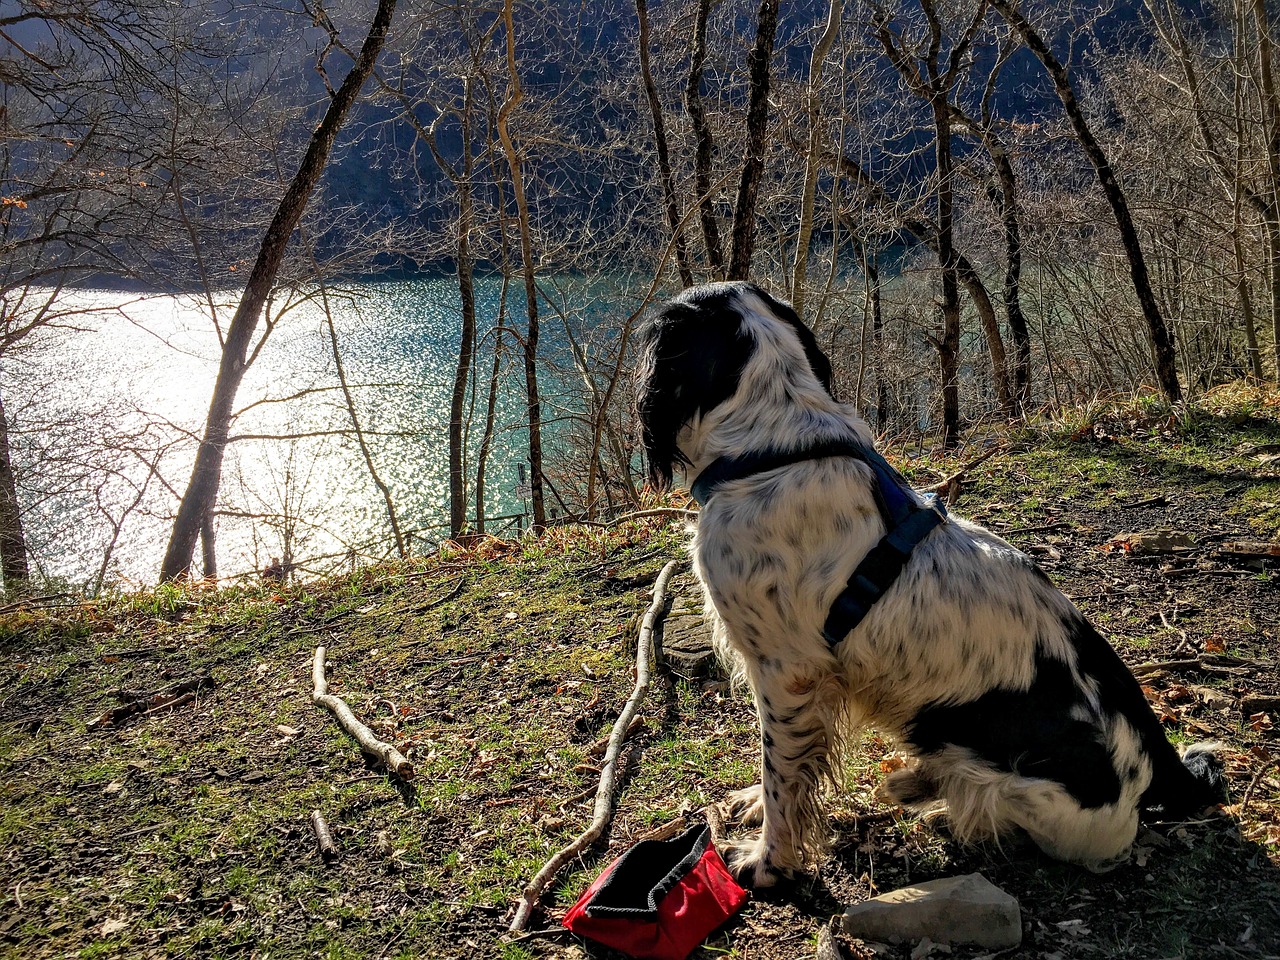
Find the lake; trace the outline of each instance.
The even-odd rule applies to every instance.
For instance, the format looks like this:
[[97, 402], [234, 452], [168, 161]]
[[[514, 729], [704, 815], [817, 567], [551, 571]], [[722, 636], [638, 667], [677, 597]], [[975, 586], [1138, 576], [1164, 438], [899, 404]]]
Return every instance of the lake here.
[[[217, 372], [220, 343], [210, 313], [227, 325], [235, 308], [233, 293], [212, 309], [203, 297], [79, 290], [59, 297], [76, 329], [47, 330], [5, 360], [0, 383], [10, 421], [29, 545], [39, 573], [78, 589], [97, 583], [154, 584], [179, 495], [185, 488]], [[306, 571], [328, 570], [352, 557], [383, 557], [393, 549], [384, 505], [349, 429], [349, 414], [339, 391], [323, 305], [314, 297], [288, 309], [251, 367], [237, 396], [238, 415], [225, 462], [217, 526], [219, 573], [225, 576], [259, 570], [289, 546]], [[347, 283], [328, 298], [345, 368], [377, 468], [391, 491], [403, 529], [412, 529], [419, 550], [448, 532], [447, 426], [450, 390], [458, 355], [460, 320], [456, 282], [447, 278]], [[506, 335], [507, 364], [500, 382], [494, 443], [489, 462], [486, 516], [524, 512], [520, 473], [526, 458], [523, 369], [513, 336]], [[471, 458], [478, 449], [500, 293], [499, 280], [478, 282], [481, 394], [472, 398]], [[558, 420], [582, 407], [579, 376], [549, 369], [541, 378], [551, 444]], [[577, 336], [600, 334], [615, 308], [600, 299], [586, 315], [568, 316]], [[540, 357], [553, 360], [565, 354], [563, 322], [548, 308]], [[516, 283], [508, 295], [506, 323], [520, 331], [526, 323], [523, 298]]]

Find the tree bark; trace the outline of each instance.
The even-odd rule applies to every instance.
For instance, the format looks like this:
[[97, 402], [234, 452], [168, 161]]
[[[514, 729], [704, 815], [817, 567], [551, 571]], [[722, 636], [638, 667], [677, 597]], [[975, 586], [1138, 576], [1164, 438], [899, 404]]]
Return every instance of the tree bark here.
[[707, 260], [715, 280], [725, 276], [724, 257], [712, 192], [712, 162], [714, 143], [702, 105], [700, 87], [706, 55], [706, 32], [711, 0], [697, 0], [694, 29], [690, 51], [690, 65], [685, 94], [685, 104], [695, 138], [695, 187], [698, 199], [700, 222], [705, 243]]
[[732, 247], [728, 280], [749, 280], [755, 240], [756, 210], [760, 180], [762, 176], [769, 109], [770, 69], [778, 16], [779, 0], [761, 0], [758, 12], [756, 40], [748, 57], [750, 80], [749, 103], [746, 124], [746, 153], [736, 201], [732, 233]]
[[808, 135], [808, 148], [806, 155], [805, 177], [802, 189], [800, 220], [794, 257], [791, 288], [792, 305], [797, 314], [803, 318], [806, 295], [805, 285], [813, 223], [817, 181], [820, 165], [821, 139], [821, 105], [820, 86], [825, 58], [829, 52], [839, 31], [844, 0], [829, 0], [827, 19], [823, 32], [811, 52], [807, 93]]
[[694, 282], [685, 241], [681, 227], [681, 219], [670, 161], [669, 149], [661, 103], [651, 70], [649, 52], [650, 32], [646, 0], [635, 0], [638, 23], [638, 37], [637, 41], [642, 82], [651, 113], [661, 186], [668, 225], [672, 235], [678, 271], [684, 287], [692, 286]]
[[216, 581], [218, 575], [217, 566], [215, 516], [211, 510], [205, 517], [200, 532], [200, 540], [202, 559], [202, 575], [205, 580]]
[[1274, 73], [1275, 40], [1271, 35], [1265, 0], [1253, 0], [1252, 7], [1257, 35], [1260, 88], [1266, 137], [1266, 159], [1270, 183], [1266, 206], [1266, 227], [1269, 277], [1271, 288], [1271, 315], [1275, 352], [1277, 381], [1280, 382], [1280, 94]]
[[[1079, 143], [1095, 170], [1102, 190], [1112, 210], [1127, 258], [1132, 281], [1149, 334], [1154, 370], [1162, 392], [1172, 404], [1182, 400], [1182, 391], [1178, 380], [1174, 334], [1160, 311], [1152, 286], [1145, 258], [1125, 195], [1104, 151], [1093, 134], [1075, 95], [1067, 69], [1055, 56], [1045, 41], [1030, 23], [1014, 6], [1012, 0], [990, 0], [993, 6], [1041, 63], [1052, 81]], [[1254, 0], [1260, 8], [1264, 0]]]
[[496, 126], [511, 173], [514, 198], [516, 203], [527, 314], [527, 327], [523, 345], [524, 365], [528, 410], [530, 481], [530, 498], [534, 529], [542, 529], [546, 523], [541, 435], [541, 406], [537, 374], [537, 354], [540, 328], [531, 227], [524, 183], [522, 161], [510, 135], [508, 124], [510, 115], [524, 98], [516, 58], [513, 8], [513, 0], [504, 0], [503, 17], [506, 33], [506, 57], [509, 81], [509, 95], [499, 110]]
[[960, 310], [958, 283], [958, 264], [953, 242], [953, 219], [954, 215], [950, 119], [949, 107], [943, 95], [936, 97], [932, 105], [935, 124], [935, 159], [938, 182], [938, 256], [940, 264], [942, 293], [941, 304], [942, 329], [935, 343], [938, 351], [943, 394], [943, 446], [948, 449], [960, 443], [959, 374]]
[[288, 242], [325, 167], [335, 139], [383, 47], [397, 0], [380, 0], [368, 33], [353, 67], [331, 100], [324, 116], [311, 138], [298, 170], [289, 185], [266, 232], [240, 302], [227, 332], [206, 424], [189, 484], [180, 504], [161, 569], [161, 580], [170, 581], [189, 574], [198, 533], [216, 503], [235, 397], [248, 366], [248, 351], [264, 305], [280, 269]]
[[11, 595], [23, 593], [27, 590], [29, 582], [29, 571], [25, 538], [10, 451], [9, 425], [1, 397], [0, 399], [0, 574], [5, 592]]
[[466, 440], [464, 428], [464, 417], [467, 393], [475, 347], [476, 327], [476, 309], [474, 283], [474, 262], [471, 247], [471, 234], [474, 227], [474, 202], [472, 191], [473, 160], [471, 148], [472, 79], [467, 75], [464, 80], [464, 101], [462, 119], [462, 168], [455, 180], [458, 191], [459, 210], [457, 228], [456, 263], [461, 313], [459, 353], [451, 394], [449, 437], [450, 537], [454, 539], [460, 536], [466, 525], [467, 507], [466, 481], [464, 468]]

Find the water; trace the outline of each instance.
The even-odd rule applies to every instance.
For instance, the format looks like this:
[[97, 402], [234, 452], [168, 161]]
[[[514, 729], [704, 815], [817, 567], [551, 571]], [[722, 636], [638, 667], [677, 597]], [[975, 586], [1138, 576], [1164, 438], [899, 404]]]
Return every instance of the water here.
[[[48, 330], [6, 361], [0, 384], [15, 434], [12, 441], [29, 543], [38, 571], [75, 587], [154, 583], [180, 493], [186, 485], [217, 372], [220, 345], [208, 302], [198, 297], [123, 294], [89, 289], [60, 297], [78, 329]], [[323, 571], [348, 560], [350, 550], [364, 557], [386, 556], [393, 548], [386, 510], [350, 431], [349, 415], [338, 385], [323, 306], [317, 296], [290, 306], [247, 374], [237, 397], [238, 416], [224, 466], [216, 534], [221, 575], [259, 570], [288, 547], [306, 570]], [[448, 529], [447, 425], [451, 383], [458, 355], [460, 320], [456, 284], [447, 278], [348, 284], [329, 299], [348, 380], [380, 474], [391, 490], [401, 525], [420, 549]], [[524, 512], [518, 471], [527, 453], [522, 368], [509, 334], [487, 482], [487, 517]], [[500, 293], [498, 280], [478, 284], [478, 328], [485, 342], [478, 356], [481, 393], [474, 400], [469, 464], [478, 449]], [[581, 406], [572, 377], [548, 374], [543, 381], [549, 418]], [[513, 288], [507, 306], [507, 324], [523, 328], [524, 302]], [[545, 356], [561, 350], [554, 317], [548, 317]], [[225, 329], [235, 307], [229, 294], [215, 309]]]

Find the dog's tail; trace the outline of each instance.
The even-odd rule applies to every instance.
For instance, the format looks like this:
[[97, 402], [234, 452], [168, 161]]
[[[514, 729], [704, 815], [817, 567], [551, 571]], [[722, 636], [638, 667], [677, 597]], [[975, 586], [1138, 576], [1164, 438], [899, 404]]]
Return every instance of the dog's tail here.
[[1173, 748], [1156, 752], [1152, 758], [1155, 765], [1152, 782], [1142, 799], [1143, 806], [1161, 819], [1180, 819], [1191, 816], [1226, 800], [1226, 786], [1222, 757], [1225, 747], [1222, 743], [1206, 742], [1191, 745], [1179, 756]]

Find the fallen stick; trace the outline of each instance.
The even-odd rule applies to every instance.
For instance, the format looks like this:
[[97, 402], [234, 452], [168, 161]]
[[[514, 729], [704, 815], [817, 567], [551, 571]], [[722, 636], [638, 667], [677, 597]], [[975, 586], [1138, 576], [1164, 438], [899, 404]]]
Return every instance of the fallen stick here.
[[1280, 711], [1280, 697], [1256, 695], [1249, 695], [1242, 698], [1240, 703], [1241, 711], [1246, 717], [1262, 712]]
[[339, 852], [328, 826], [319, 810], [313, 810], [311, 814], [311, 826], [316, 837], [319, 851], [322, 858], [327, 864], [338, 857]]
[[366, 755], [381, 763], [390, 771], [406, 782], [414, 777], [414, 769], [412, 763], [392, 745], [379, 740], [370, 729], [356, 718], [346, 703], [339, 697], [329, 694], [325, 670], [325, 646], [318, 646], [313, 661], [313, 702], [331, 712], [345, 731], [353, 737]]
[[207, 675], [181, 681], [153, 694], [118, 691], [117, 695], [126, 700], [124, 704], [106, 711], [88, 724], [88, 729], [115, 726], [129, 717], [140, 714], [145, 715], [167, 707], [177, 706], [194, 699], [196, 694], [204, 689], [213, 689], [216, 685], [212, 677]]
[[165, 699], [149, 709], [143, 711], [138, 715], [144, 717], [158, 712], [162, 710], [173, 709], [195, 700], [196, 696], [196, 692], [189, 692], [169, 699]]
[[693, 518], [699, 516], [699, 511], [683, 508], [676, 508], [660, 508], [637, 511], [621, 515], [609, 521], [599, 525], [607, 529], [625, 522], [654, 517], [678, 517]]
[[549, 860], [523, 890], [521, 900], [508, 930], [512, 933], [520, 933], [526, 928], [533, 911], [545, 889], [562, 867], [599, 838], [607, 827], [612, 815], [612, 806], [618, 760], [626, 733], [648, 691], [656, 625], [665, 610], [667, 586], [678, 565], [678, 560], [667, 563], [655, 581], [652, 601], [643, 618], [638, 637], [636, 663], [636, 679], [634, 689], [614, 725], [602, 763], [599, 785], [596, 792], [593, 820], [586, 830]]
[[965, 464], [956, 471], [941, 481], [928, 487], [922, 488], [920, 492], [940, 494], [949, 493], [952, 486], [958, 481], [962, 480], [966, 474], [996, 454], [1004, 450], [1004, 444], [998, 444], [976, 458]]

